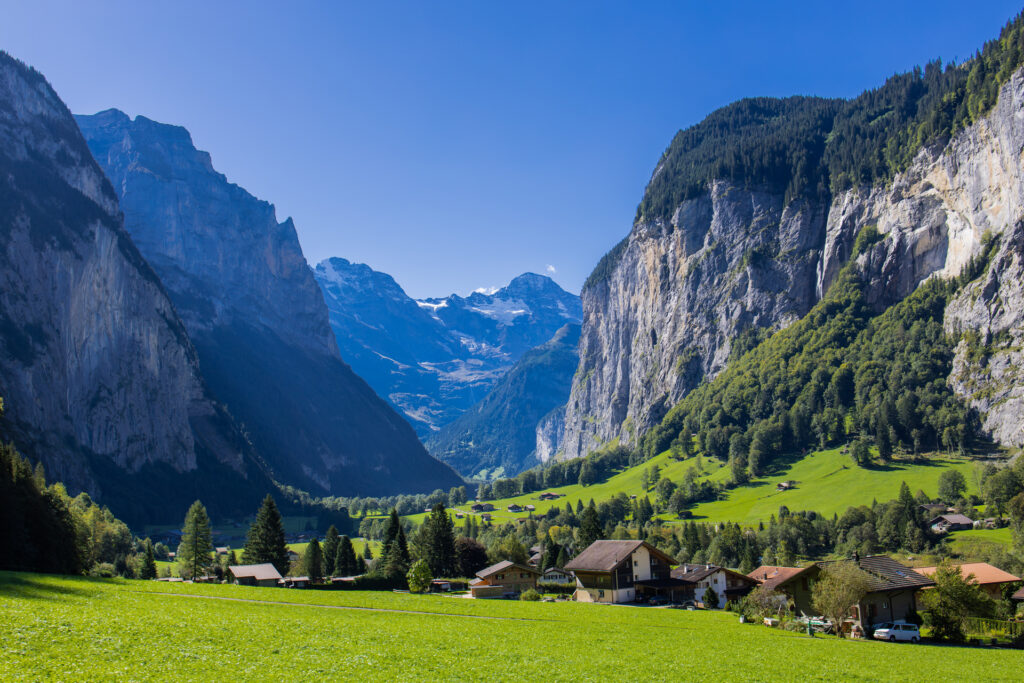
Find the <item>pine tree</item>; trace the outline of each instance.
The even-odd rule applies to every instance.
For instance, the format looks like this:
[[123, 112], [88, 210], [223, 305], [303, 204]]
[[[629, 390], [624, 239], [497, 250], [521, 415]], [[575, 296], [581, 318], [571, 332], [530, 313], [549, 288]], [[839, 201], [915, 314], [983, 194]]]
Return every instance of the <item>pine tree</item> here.
[[548, 543], [545, 548], [541, 568], [543, 570], [547, 570], [548, 568], [558, 566], [557, 563], [558, 556], [561, 550], [561, 545], [553, 543]]
[[397, 512], [397, 509], [393, 507], [390, 514], [384, 533], [380, 558], [380, 564], [382, 567], [387, 564], [387, 556], [392, 545], [397, 539], [399, 534], [402, 530], [401, 522]]
[[420, 557], [426, 561], [433, 576], [453, 576], [455, 572], [455, 537], [452, 522], [443, 504], [438, 503], [424, 522], [420, 530]]
[[602, 539], [603, 533], [595, 506], [591, 503], [583, 512], [581, 518], [581, 525], [578, 533], [579, 547], [583, 549], [588, 547], [597, 540]]
[[337, 528], [332, 524], [327, 531], [323, 545], [324, 567], [324, 573], [328, 576], [334, 576], [336, 569], [336, 562], [338, 551], [340, 537]]
[[148, 580], [157, 578], [157, 569], [152, 542], [147, 538], [144, 544], [144, 554], [139, 567], [138, 578]]
[[556, 567], [563, 568], [569, 561], [569, 557], [565, 546], [561, 546], [559, 550], [556, 562]]
[[283, 576], [289, 572], [288, 548], [286, 544], [283, 523], [280, 513], [272, 497], [268, 494], [265, 498], [255, 520], [249, 530], [242, 558], [244, 563], [251, 564], [272, 563]]
[[305, 574], [310, 578], [311, 582], [316, 583], [321, 582], [324, 577], [324, 561], [323, 552], [318, 539], [314, 537], [307, 545], [303, 558], [303, 566]]
[[373, 559], [373, 554], [371, 549], [369, 539], [365, 543], [363, 554], [363, 559], [368, 561]]
[[182, 539], [177, 552], [178, 560], [181, 566], [179, 571], [183, 577], [194, 578], [200, 575], [200, 570], [205, 570], [211, 563], [210, 555], [213, 550], [212, 535], [209, 518], [205, 508], [198, 499], [190, 507], [186, 516], [183, 527]]
[[363, 573], [360, 563], [355, 554], [354, 547], [348, 535], [342, 536], [338, 544], [335, 567], [339, 575], [344, 576], [351, 576]]

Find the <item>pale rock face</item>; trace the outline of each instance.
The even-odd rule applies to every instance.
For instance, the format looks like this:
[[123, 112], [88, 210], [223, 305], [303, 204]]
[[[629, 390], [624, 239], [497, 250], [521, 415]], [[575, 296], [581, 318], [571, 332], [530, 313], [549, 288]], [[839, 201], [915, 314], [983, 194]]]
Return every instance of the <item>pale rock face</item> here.
[[222, 409], [208, 396], [191, 342], [163, 288], [123, 228], [116, 195], [92, 157], [70, 113], [41, 76], [0, 53], [0, 219], [5, 224], [0, 232], [0, 378], [0, 389], [6, 408], [4, 427], [23, 451], [43, 462], [51, 479], [60, 479], [73, 491], [85, 490], [104, 501], [104, 487], [95, 467], [103, 461], [130, 475], [157, 464], [177, 473], [195, 472], [202, 458], [212, 458], [244, 477], [244, 441]]
[[[707, 195], [681, 203], [669, 224], [637, 223], [617, 265], [605, 280], [583, 290], [584, 326], [580, 349], [581, 360], [566, 413], [564, 457], [579, 457], [616, 438], [629, 444], [662, 417], [668, 408], [706, 377], [712, 377], [725, 367], [732, 338], [750, 327], [782, 328], [806, 313], [825, 293], [850, 257], [857, 234], [867, 225], [875, 225], [885, 239], [857, 258], [868, 285], [869, 300], [880, 310], [900, 300], [930, 276], [955, 276], [980, 249], [984, 233], [1003, 234], [1020, 218], [1024, 207], [1024, 77], [1019, 70], [1002, 89], [998, 103], [988, 117], [958, 134], [942, 152], [922, 150], [909, 168], [885, 188], [856, 188], [834, 197], [829, 207], [800, 200], [783, 207], [781, 198], [715, 181]], [[1002, 398], [981, 400], [963, 377], [956, 387], [981, 410], [986, 428], [1015, 444], [1021, 441], [1019, 428], [1010, 418], [1020, 386], [1009, 381], [1013, 356], [1002, 354], [990, 371], [1007, 380]], [[965, 327], [985, 328], [988, 314], [954, 302], [948, 314]], [[986, 303], [1019, 301], [1003, 279]], [[1018, 321], [1004, 321], [993, 329], [1011, 336], [1020, 332]], [[960, 357], [960, 375], [968, 370]], [[764, 260], [742, 257], [758, 253]]]
[[557, 408], [544, 417], [538, 424], [535, 431], [536, 435], [536, 444], [535, 453], [537, 460], [541, 463], [546, 463], [557, 455], [561, 449], [565, 431], [565, 405]]

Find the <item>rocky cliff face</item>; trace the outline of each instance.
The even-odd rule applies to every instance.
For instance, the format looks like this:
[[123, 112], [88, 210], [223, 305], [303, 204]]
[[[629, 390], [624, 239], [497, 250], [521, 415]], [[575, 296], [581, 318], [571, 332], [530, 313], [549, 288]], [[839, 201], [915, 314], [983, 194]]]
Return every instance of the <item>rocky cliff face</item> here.
[[[1024, 209], [1024, 173], [1021, 162], [1024, 145], [1024, 76], [1018, 71], [1002, 89], [997, 106], [988, 116], [955, 136], [943, 149], [921, 150], [909, 168], [886, 187], [856, 188], [834, 197], [828, 205], [800, 198], [784, 205], [783, 198], [715, 180], [706, 194], [680, 203], [670, 221], [639, 222], [630, 233], [613, 268], [583, 291], [584, 321], [579, 365], [566, 411], [565, 457], [579, 457], [616, 438], [628, 443], [661, 418], [665, 410], [706, 377], [713, 376], [726, 365], [731, 347], [746, 329], [783, 327], [807, 312], [825, 293], [851, 255], [857, 235], [868, 226], [876, 228], [882, 239], [858, 256], [872, 302], [880, 310], [908, 295], [927, 277], [955, 275], [979, 250], [986, 231], [997, 236], [1012, 229]], [[1000, 264], [990, 271], [986, 292], [968, 305], [962, 298], [949, 309], [950, 327], [990, 330], [991, 335], [1009, 341], [1020, 325], [1012, 316], [996, 315], [1018, 296], [1000, 274], [1016, 262], [1008, 242], [1001, 247]], [[1019, 429], [1008, 418], [1019, 391], [1005, 371], [991, 368], [1008, 382], [1000, 395], [982, 400], [963, 378], [958, 386], [982, 411], [985, 425], [995, 435], [1020, 442]], [[1013, 363], [1013, 356], [995, 353], [996, 365]]]
[[[200, 373], [197, 355], [165, 291], [124, 230], [115, 193], [90, 154], [72, 116], [42, 76], [0, 52], [0, 220], [5, 224], [0, 232], [0, 391], [6, 406], [4, 429], [27, 454], [42, 461], [51, 477], [63, 481], [72, 491], [85, 490], [132, 521], [157, 515], [168, 506], [182, 504], [181, 483], [192, 485], [185, 497], [215, 490], [200, 478], [214, 470], [223, 478], [218, 499], [210, 503], [216, 512], [232, 511], [237, 503], [247, 507], [271, 486], [251, 457], [250, 448], [226, 412], [211, 399]], [[239, 491], [244, 500], [230, 500]]]
[[111, 180], [125, 214], [125, 226], [166, 287], [193, 340], [212, 391], [244, 425], [253, 442], [281, 480], [317, 494], [353, 495], [427, 491], [459, 483], [457, 475], [427, 454], [407, 423], [374, 393], [340, 358], [319, 288], [303, 256], [292, 221], [277, 222], [273, 206], [254, 197], [213, 170], [209, 155], [194, 148], [187, 130], [112, 110], [77, 119], [91, 150]]
[[343, 357], [377, 392], [403, 413], [421, 436], [425, 438], [453, 420], [484, 397], [526, 350], [543, 343], [566, 323], [579, 323], [581, 316], [579, 298], [563, 290], [549, 278], [531, 273], [517, 277], [507, 287], [490, 294], [477, 292], [466, 298], [455, 295], [415, 302], [390, 276], [340, 258], [332, 258], [318, 264], [314, 272], [330, 311], [331, 324]]

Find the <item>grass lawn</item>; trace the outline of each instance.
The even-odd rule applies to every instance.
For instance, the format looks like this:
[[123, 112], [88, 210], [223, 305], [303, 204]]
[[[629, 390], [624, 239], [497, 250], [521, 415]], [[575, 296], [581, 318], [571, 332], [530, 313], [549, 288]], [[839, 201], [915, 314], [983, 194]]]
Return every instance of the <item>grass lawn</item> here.
[[1018, 680], [1024, 657], [1021, 651], [842, 641], [829, 637], [815, 638], [739, 623], [733, 614], [584, 604], [487, 601], [375, 592], [332, 592], [50, 577], [0, 572], [0, 679], [7, 681], [70, 680], [414, 680], [539, 680], [566, 681], [694, 679], [739, 681], [854, 680], [959, 681], [968, 671], [972, 680]]
[[986, 550], [994, 546], [1001, 546], [1008, 550], [1013, 543], [1011, 527], [998, 529], [984, 529], [959, 531], [949, 534], [950, 544], [953, 551], [958, 554], [965, 557], [983, 557], [987, 554]]
[[[914, 494], [920, 489], [933, 496], [937, 494], [938, 478], [943, 471], [952, 468], [960, 470], [968, 481], [968, 493], [977, 493], [973, 475], [973, 461], [935, 456], [922, 463], [894, 462], [888, 466], [865, 469], [856, 466], [849, 455], [843, 455], [838, 448], [813, 453], [797, 461], [778, 474], [756, 480], [750, 484], [724, 493], [726, 499], [697, 505], [692, 510], [695, 519], [707, 521], [728, 521], [751, 525], [766, 520], [784, 504], [792, 511], [813, 510], [828, 515], [844, 512], [849, 506], [870, 505], [873, 499], [884, 501], [897, 497], [901, 482], [906, 481]], [[677, 482], [681, 482], [687, 469], [694, 467], [696, 460], [675, 461], [666, 452], [642, 464], [617, 473], [605, 482], [586, 487], [576, 485], [546, 489], [566, 496], [555, 501], [539, 501], [541, 491], [511, 498], [489, 501], [498, 509], [490, 514], [497, 524], [518, 517], [527, 517], [528, 513], [509, 513], [506, 508], [512, 504], [535, 504], [535, 515], [543, 514], [553, 505], [563, 508], [567, 500], [575, 507], [576, 500], [601, 502], [621, 492], [630, 495], [645, 495], [640, 483], [643, 470], [658, 464], [662, 474]], [[729, 476], [728, 468], [715, 459], [702, 458], [705, 476], [712, 481], [725, 482]], [[798, 483], [794, 489], [782, 492], [776, 491], [776, 483], [793, 479]], [[426, 515], [421, 513], [408, 517], [420, 524]], [[659, 515], [663, 521], [674, 521], [669, 515]], [[469, 505], [456, 508], [468, 514]]]

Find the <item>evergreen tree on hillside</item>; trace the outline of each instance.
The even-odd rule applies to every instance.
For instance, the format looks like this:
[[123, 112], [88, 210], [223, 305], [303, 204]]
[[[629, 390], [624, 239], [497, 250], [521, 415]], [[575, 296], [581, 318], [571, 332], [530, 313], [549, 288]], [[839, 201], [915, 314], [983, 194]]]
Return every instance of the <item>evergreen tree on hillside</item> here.
[[273, 498], [268, 494], [265, 498], [255, 520], [249, 529], [242, 559], [245, 564], [254, 564], [271, 563], [283, 575], [288, 573], [290, 566], [282, 518]]
[[557, 566], [558, 556], [561, 550], [561, 545], [550, 542], [548, 542], [545, 548], [541, 566], [541, 571]]
[[351, 576], [363, 573], [363, 563], [359, 561], [355, 554], [354, 547], [350, 538], [346, 535], [341, 537], [337, 549], [335, 567], [339, 576]]
[[426, 561], [433, 576], [452, 576], [455, 572], [455, 537], [452, 521], [442, 503], [438, 503], [424, 522], [419, 532], [419, 556]]
[[369, 541], [367, 540], [364, 546], [363, 559], [368, 561], [373, 559], [373, 554], [370, 545]]
[[312, 582], [317, 583], [322, 581], [324, 577], [324, 560], [322, 548], [317, 538], [313, 538], [307, 545], [306, 549], [303, 556], [303, 567], [305, 574], [309, 577]]
[[324, 572], [326, 576], [333, 576], [335, 572], [340, 537], [337, 528], [332, 524], [327, 531], [323, 545], [324, 567]]
[[152, 542], [147, 538], [144, 544], [144, 553], [139, 566], [138, 574], [138, 578], [148, 580], [157, 578], [157, 569]]
[[581, 524], [578, 533], [578, 541], [580, 549], [585, 549], [597, 540], [603, 538], [603, 532], [597, 511], [592, 502], [583, 512], [581, 518]]
[[182, 529], [182, 539], [177, 552], [177, 557], [179, 564], [179, 572], [183, 578], [193, 578], [201, 576], [201, 572], [210, 566], [213, 548], [210, 522], [205, 508], [201, 502], [197, 500], [192, 505], [188, 511]]

